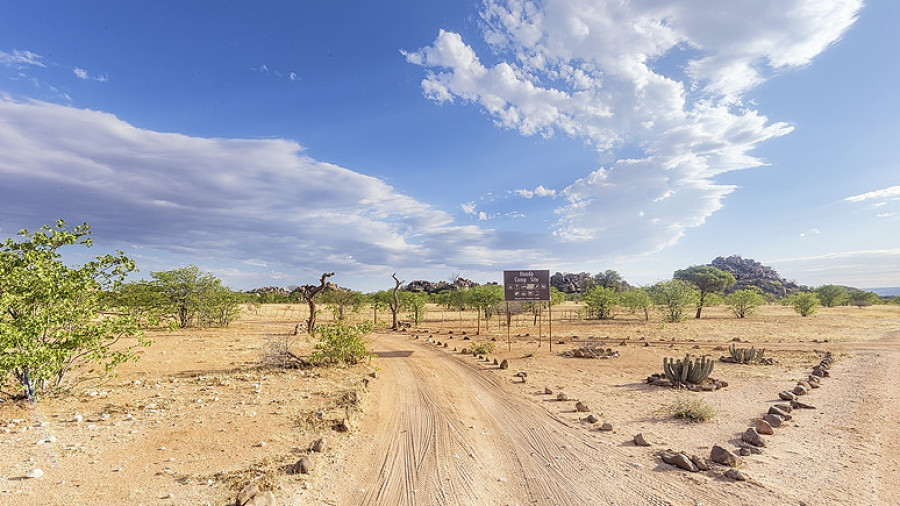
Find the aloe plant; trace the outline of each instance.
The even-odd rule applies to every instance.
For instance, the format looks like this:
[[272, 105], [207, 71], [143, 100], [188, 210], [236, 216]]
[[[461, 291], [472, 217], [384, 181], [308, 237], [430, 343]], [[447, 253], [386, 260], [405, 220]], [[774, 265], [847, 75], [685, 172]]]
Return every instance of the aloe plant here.
[[688, 384], [698, 384], [708, 378], [712, 372], [714, 367], [714, 361], [710, 359], [706, 355], [692, 359], [690, 354], [686, 354], [684, 360], [665, 357], [663, 362], [664, 372], [667, 379], [675, 386], [680, 386]]

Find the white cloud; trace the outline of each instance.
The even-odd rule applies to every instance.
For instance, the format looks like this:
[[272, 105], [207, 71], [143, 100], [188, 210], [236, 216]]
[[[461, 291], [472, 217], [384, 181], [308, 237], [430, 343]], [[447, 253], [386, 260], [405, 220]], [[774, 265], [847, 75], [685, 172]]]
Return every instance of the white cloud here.
[[535, 197], [555, 197], [557, 194], [556, 190], [546, 188], [539, 184], [534, 190], [522, 189], [515, 190], [512, 192], [522, 197], [527, 199], [531, 199]]
[[73, 70], [74, 74], [79, 78], [85, 80], [89, 79], [88, 73], [85, 70], [78, 67], [74, 67]]
[[[724, 199], [735, 187], [716, 183], [716, 175], [765, 164], [749, 153], [763, 141], [788, 134], [793, 127], [770, 119], [744, 104], [743, 94], [783, 69], [805, 65], [841, 37], [855, 21], [862, 0], [761, 0], [756, 2], [699, 4], [690, 0], [634, 0], [629, 2], [585, 0], [485, 0], [481, 14], [484, 39], [492, 51], [489, 65], [459, 34], [441, 30], [433, 44], [417, 51], [404, 52], [408, 62], [424, 67], [423, 94], [433, 101], [473, 103], [486, 111], [497, 125], [528, 135], [552, 136], [560, 133], [584, 139], [606, 159], [622, 147], [642, 154], [634, 159], [619, 159], [606, 167], [585, 169], [585, 175], [559, 192], [568, 203], [555, 210], [559, 218], [552, 232], [562, 240], [594, 244], [601, 240], [625, 251], [654, 251], [672, 244], [723, 206]], [[519, 196], [533, 199], [537, 191], [517, 190]]]
[[895, 200], [900, 199], [900, 186], [894, 186], [883, 189], [856, 195], [845, 198], [844, 200], [850, 202], [860, 202], [870, 200]]
[[817, 228], [813, 228], [809, 230], [800, 234], [801, 238], [810, 236], [821, 235], [821, 231]]
[[310, 158], [297, 143], [285, 140], [208, 139], [146, 130], [135, 127], [109, 114], [40, 102], [22, 103], [0, 98], [0, 217], [12, 228], [34, 228], [62, 217], [71, 223], [90, 222], [98, 242], [113, 241], [121, 248], [165, 252], [210, 262], [264, 262], [274, 270], [300, 269], [368, 272], [407, 266], [445, 270], [492, 267], [492, 262], [512, 255], [543, 258], [539, 251], [512, 249], [497, 232], [472, 226], [455, 226], [450, 215], [399, 193], [382, 180]]
[[0, 50], [0, 64], [17, 68], [26, 65], [42, 67], [46, 67], [42, 56], [36, 54], [30, 51], [13, 50], [12, 54]]
[[462, 209], [465, 214], [471, 215], [475, 215], [476, 213], [476, 206], [474, 202], [470, 202], [466, 203], [460, 204], [460, 208]]

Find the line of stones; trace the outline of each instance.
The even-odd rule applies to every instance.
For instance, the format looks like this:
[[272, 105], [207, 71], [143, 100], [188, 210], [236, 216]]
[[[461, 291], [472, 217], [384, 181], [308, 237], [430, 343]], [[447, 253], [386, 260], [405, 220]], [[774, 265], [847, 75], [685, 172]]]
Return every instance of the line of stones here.
[[[820, 387], [822, 378], [829, 377], [829, 369], [835, 360], [830, 352], [826, 352], [820, 363], [814, 367], [807, 379], [798, 381], [797, 385], [791, 390], [786, 390], [779, 393], [779, 398], [789, 404], [782, 403], [771, 406], [766, 414], [756, 420], [754, 426], [747, 429], [741, 436], [742, 446], [736, 453], [716, 444], [711, 450], [710, 461], [729, 467], [724, 476], [739, 481], [749, 480], [747, 473], [737, 468], [742, 465], [742, 457], [761, 453], [760, 449], [766, 445], [762, 435], [773, 435], [775, 429], [783, 426], [784, 422], [792, 420], [792, 410], [797, 409], [816, 409], [815, 406], [802, 402], [799, 398], [809, 393], [809, 391]], [[683, 453], [664, 452], [660, 456], [665, 463], [693, 472], [710, 470], [707, 460], [695, 455], [689, 457]]]

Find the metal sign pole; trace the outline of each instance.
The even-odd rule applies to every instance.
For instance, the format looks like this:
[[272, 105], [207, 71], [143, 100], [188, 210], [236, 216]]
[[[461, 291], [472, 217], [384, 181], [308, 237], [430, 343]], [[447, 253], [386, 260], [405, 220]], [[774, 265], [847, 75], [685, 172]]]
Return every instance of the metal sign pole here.
[[509, 302], [507, 302], [506, 305], [507, 327], [507, 335], [508, 351], [511, 351], [510, 330], [510, 321]]
[[552, 353], [552, 346], [553, 342], [552, 333], [552, 301], [548, 301], [548, 305], [549, 333], [549, 342], [550, 350]]

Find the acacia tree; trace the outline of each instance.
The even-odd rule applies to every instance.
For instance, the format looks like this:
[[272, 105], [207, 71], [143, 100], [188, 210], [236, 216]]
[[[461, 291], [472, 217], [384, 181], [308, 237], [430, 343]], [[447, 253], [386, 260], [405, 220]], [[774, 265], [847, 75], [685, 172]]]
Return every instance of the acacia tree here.
[[758, 307], [765, 305], [765, 298], [759, 293], [759, 289], [755, 287], [748, 288], [734, 291], [725, 297], [725, 302], [731, 309], [734, 315], [740, 319], [753, 314]]
[[699, 319], [701, 316], [701, 312], [707, 300], [707, 295], [713, 293], [719, 293], [736, 284], [736, 278], [730, 273], [709, 265], [697, 265], [675, 271], [674, 275], [674, 279], [684, 281], [691, 284], [698, 290], [699, 294], [697, 301], [697, 309], [695, 318]]
[[675, 279], [670, 281], [658, 283], [649, 288], [649, 292], [652, 300], [659, 310], [663, 313], [665, 321], [672, 322], [678, 322], [685, 319], [684, 311], [689, 306], [695, 303], [699, 295], [695, 289], [688, 283], [681, 280]]
[[847, 289], [841, 286], [830, 284], [832, 285], [823, 285], [815, 289], [815, 293], [818, 298], [821, 305], [825, 307], [833, 307], [844, 304], [848, 301], [848, 293]]
[[495, 305], [499, 303], [503, 300], [503, 287], [499, 285], [482, 285], [471, 288], [466, 292], [468, 304], [474, 306], [477, 310], [477, 326], [476, 335], [480, 335], [480, 326], [482, 312], [486, 320], [492, 316], [492, 311]]
[[19, 231], [20, 241], [8, 239], [0, 244], [0, 371], [0, 392], [15, 397], [2, 389], [9, 383], [18, 384], [27, 400], [34, 401], [46, 389], [59, 387], [68, 373], [79, 368], [98, 364], [107, 373], [120, 363], [137, 359], [132, 346], [115, 346], [123, 337], [136, 337], [138, 345], [148, 346], [136, 317], [125, 312], [103, 311], [103, 290], [115, 289], [135, 267], [134, 262], [121, 253], [100, 256], [80, 267], [66, 266], [58, 250], [64, 246], [75, 245], [91, 247], [90, 226], [86, 223], [67, 231], [64, 220], [58, 220], [55, 227], [45, 226], [33, 233], [23, 230]]
[[606, 320], [614, 318], [614, 307], [618, 304], [619, 298], [614, 288], [602, 286], [596, 286], [587, 293], [581, 299], [597, 319]]
[[299, 293], [301, 297], [308, 305], [310, 314], [307, 320], [307, 331], [309, 335], [314, 335], [315, 329], [317, 312], [316, 307], [315, 297], [327, 287], [326, 278], [334, 276], [334, 272], [323, 273], [318, 286], [310, 285], [305, 285], [295, 289], [293, 293]]
[[637, 314], [638, 311], [642, 311], [645, 317], [645, 320], [649, 320], [649, 313], [653, 303], [647, 289], [645, 288], [633, 288], [620, 293], [618, 298], [621, 305], [627, 308], [632, 315]]
[[222, 284], [222, 280], [208, 273], [202, 274], [197, 266], [191, 265], [171, 270], [151, 273], [153, 279], [150, 283], [161, 295], [162, 312], [174, 318], [181, 329], [190, 326], [208, 327], [213, 326], [225, 326], [239, 317], [239, 297]]

